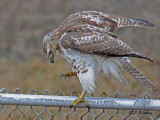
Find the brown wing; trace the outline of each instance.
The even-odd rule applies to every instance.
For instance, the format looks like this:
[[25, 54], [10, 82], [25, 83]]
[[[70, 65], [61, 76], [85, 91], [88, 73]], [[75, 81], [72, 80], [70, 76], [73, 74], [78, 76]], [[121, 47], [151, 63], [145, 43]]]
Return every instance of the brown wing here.
[[139, 19], [135, 19], [122, 17], [114, 15], [108, 14], [102, 12], [96, 11], [84, 11], [82, 12], [76, 13], [71, 15], [62, 22], [61, 26], [65, 25], [66, 24], [75, 22], [79, 22], [83, 24], [88, 24], [105, 29], [106, 31], [111, 32], [115, 31], [117, 28], [129, 26], [142, 26], [140, 27], [147, 26], [151, 27], [155, 26], [151, 23], [145, 20]]
[[60, 43], [62, 47], [69, 50], [70, 49], [81, 53], [97, 55], [105, 56], [120, 57], [125, 56], [132, 57], [136, 57], [145, 59], [149, 60], [153, 62], [151, 59], [141, 54], [136, 52], [129, 46], [120, 40], [115, 36], [113, 36], [109, 34], [105, 33], [101, 33], [94, 31], [92, 32], [70, 32], [65, 34], [61, 39]]

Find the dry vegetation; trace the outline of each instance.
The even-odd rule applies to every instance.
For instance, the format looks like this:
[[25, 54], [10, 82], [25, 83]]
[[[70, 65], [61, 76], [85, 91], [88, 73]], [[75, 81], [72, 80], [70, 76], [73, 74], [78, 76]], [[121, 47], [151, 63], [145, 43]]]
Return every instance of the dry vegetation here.
[[[0, 5], [0, 88], [5, 88], [11, 92], [16, 88], [20, 88], [23, 92], [27, 92], [31, 88], [35, 90], [40, 94], [44, 89], [48, 89], [52, 93], [59, 90], [63, 90], [66, 94], [70, 95], [74, 91], [81, 92], [81, 87], [79, 81], [74, 78], [69, 79], [65, 80], [60, 80], [59, 77], [62, 73], [70, 71], [71, 69], [68, 63], [64, 60], [60, 58], [56, 58], [56, 64], [50, 64], [45, 57], [42, 48], [42, 42], [43, 36], [53, 29], [57, 27], [69, 14], [85, 10], [96, 10], [128, 17], [141, 18], [146, 19], [154, 23], [158, 26], [160, 26], [160, 17], [159, 10], [160, 0], [149, 1], [151, 0], [142, 0], [134, 1], [124, 0], [122, 1], [112, 0], [54, 0], [50, 1], [38, 0], [1, 0]], [[122, 28], [116, 32], [124, 42], [125, 41], [130, 45], [136, 50], [142, 53], [155, 59], [156, 63], [152, 64], [145, 60], [133, 59], [133, 63], [149, 78], [160, 88], [160, 80], [159, 76], [160, 72], [160, 56], [159, 58], [160, 42], [159, 35], [160, 31], [159, 27], [153, 28], [130, 28]], [[129, 96], [132, 92], [136, 93], [139, 97], [143, 96], [148, 93], [155, 97], [159, 95], [159, 89], [152, 92], [147, 90], [136, 82], [130, 77], [127, 77], [128, 81], [128, 85], [119, 82], [119, 81], [112, 79], [108, 80], [106, 77], [102, 76], [100, 81], [97, 85], [95, 96], [97, 96], [104, 91], [108, 93], [108, 95], [112, 97], [118, 92], [122, 93], [125, 96]]]

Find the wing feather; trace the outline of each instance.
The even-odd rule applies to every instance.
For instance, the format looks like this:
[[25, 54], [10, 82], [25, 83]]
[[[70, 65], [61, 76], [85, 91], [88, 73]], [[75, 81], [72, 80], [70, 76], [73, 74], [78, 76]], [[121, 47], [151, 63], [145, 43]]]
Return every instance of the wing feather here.
[[102, 28], [106, 30], [108, 32], [112, 32], [116, 30], [121, 27], [133, 26], [137, 26], [142, 27], [146, 26], [150, 27], [154, 27], [154, 24], [153, 24], [148, 21], [140, 19], [128, 18], [115, 15], [107, 14], [102, 12], [96, 11], [85, 11], [77, 13], [71, 15], [62, 22], [61, 26], [65, 26], [64, 25], [72, 23], [77, 22], [84, 24], [87, 24]]
[[71, 32], [67, 33], [62, 37], [60, 42], [61, 46], [65, 49], [70, 49], [79, 52], [87, 54], [100, 55], [100, 56], [117, 57], [134, 57], [146, 59], [153, 62], [153, 60], [137, 52], [136, 52], [129, 46], [125, 43], [120, 40], [114, 35], [115, 36], [106, 33], [102, 33], [94, 31], [90, 32]]

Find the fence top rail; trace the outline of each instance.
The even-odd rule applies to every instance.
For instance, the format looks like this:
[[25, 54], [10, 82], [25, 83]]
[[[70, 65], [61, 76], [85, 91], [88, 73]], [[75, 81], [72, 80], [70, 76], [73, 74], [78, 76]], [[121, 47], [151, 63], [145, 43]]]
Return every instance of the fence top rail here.
[[[90, 108], [101, 109], [116, 109], [131, 110], [135, 110], [154, 111], [160, 111], [160, 100], [158, 99], [148, 99], [142, 98], [142, 99], [124, 98], [113, 98], [95, 97], [86, 97], [85, 100], [87, 101]], [[3, 105], [17, 105], [34, 106], [38, 106], [57, 107], [70, 107], [71, 103], [78, 97], [74, 96], [63, 96], [45, 95], [37, 95], [19, 94], [12, 94], [0, 93], [0, 104]], [[83, 108], [85, 107], [82, 102], [75, 107], [79, 108]]]

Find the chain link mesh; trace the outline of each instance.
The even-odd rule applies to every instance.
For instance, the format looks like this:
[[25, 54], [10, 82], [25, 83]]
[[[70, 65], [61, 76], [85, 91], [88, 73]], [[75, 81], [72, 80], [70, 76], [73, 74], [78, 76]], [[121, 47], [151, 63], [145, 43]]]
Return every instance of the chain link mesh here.
[[[149, 111], [131, 110], [125, 110], [101, 109], [97, 109], [79, 108], [75, 108], [57, 107], [37, 106], [33, 106], [13, 105], [0, 105], [0, 119], [5, 120], [64, 120], [62, 119], [68, 120], [72, 120], [76, 119], [83, 120], [160, 120], [160, 111]], [[35, 92], [32, 88], [31, 90], [29, 90], [27, 94], [37, 95], [36, 90]], [[65, 96], [65, 94], [62, 90], [58, 91], [56, 95], [59, 96]], [[15, 89], [13, 93], [16, 94], [24, 94], [18, 89], [19, 88]], [[46, 88], [42, 93], [42, 95], [49, 95], [49, 92]], [[1, 90], [0, 88], [0, 93], [4, 93], [9, 94], [6, 90], [7, 89], [2, 88]], [[109, 98], [109, 96], [104, 92], [99, 96], [101, 97], [105, 97]], [[133, 92], [129, 97], [130, 98], [136, 98], [136, 96]], [[119, 93], [118, 92], [115, 96], [115, 98], [116, 98], [123, 96]], [[73, 92], [70, 96], [74, 96], [78, 94], [77, 92]], [[145, 99], [150, 98], [151, 98], [148, 94], [144, 96]]]

